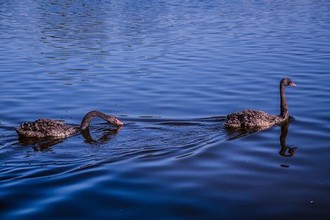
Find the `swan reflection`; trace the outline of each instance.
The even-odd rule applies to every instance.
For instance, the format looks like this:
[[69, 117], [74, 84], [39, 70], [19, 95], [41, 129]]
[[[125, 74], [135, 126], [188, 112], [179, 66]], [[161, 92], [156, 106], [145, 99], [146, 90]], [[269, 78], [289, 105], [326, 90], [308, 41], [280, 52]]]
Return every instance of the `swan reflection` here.
[[284, 157], [290, 157], [294, 156], [295, 152], [297, 148], [298, 147], [290, 147], [286, 145], [286, 139], [288, 134], [288, 130], [290, 121], [287, 121], [281, 125], [281, 129], [280, 142], [281, 148], [279, 152], [280, 155]]
[[[55, 138], [51, 137], [47, 138], [33, 138], [19, 137], [19, 143], [23, 146], [30, 146], [36, 151], [47, 151], [51, 150], [51, 147], [63, 142], [66, 139], [62, 138]], [[84, 138], [84, 142], [89, 144], [94, 145], [104, 144], [110, 141], [113, 137], [113, 136], [117, 134], [121, 128], [111, 129], [103, 129], [100, 131], [96, 133], [98, 133], [102, 132], [102, 134], [96, 138], [93, 137], [90, 133], [90, 127], [80, 132]]]
[[97, 139], [95, 139], [91, 136], [90, 131], [90, 129], [88, 128], [82, 131], [81, 134], [82, 134], [84, 138], [86, 143], [96, 145], [100, 144], [104, 144], [110, 141], [113, 137], [113, 136], [117, 134], [121, 128], [121, 127], [114, 129], [110, 129], [104, 130], [102, 136]]
[[[280, 149], [279, 154], [284, 157], [290, 157], [294, 156], [297, 147], [290, 147], [286, 145], [286, 140], [288, 133], [290, 121], [294, 119], [290, 116], [291, 117], [287, 120], [281, 123], [281, 127], [280, 142]], [[229, 137], [227, 140], [235, 140], [246, 136], [251, 134], [266, 130], [267, 129], [253, 129], [255, 130], [249, 129], [250, 130], [242, 129], [235, 129], [237, 130], [230, 129], [226, 129], [228, 133]]]

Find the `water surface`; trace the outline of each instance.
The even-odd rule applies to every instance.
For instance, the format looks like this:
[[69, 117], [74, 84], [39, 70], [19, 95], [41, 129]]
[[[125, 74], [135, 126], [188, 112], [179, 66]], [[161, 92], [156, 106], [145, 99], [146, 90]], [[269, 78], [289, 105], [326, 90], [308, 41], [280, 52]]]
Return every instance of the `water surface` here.
[[[330, 57], [330, 1], [178, 1], [130, 1], [0, 1], [0, 72], [1, 76], [0, 95], [0, 219], [80, 218], [151, 219], [329, 219], [330, 165], [329, 131]], [[100, 120], [93, 121], [90, 138], [86, 139], [81, 135], [50, 143], [24, 143], [18, 139], [14, 128], [22, 122], [42, 118], [62, 119], [72, 124], [79, 124], [85, 113], [94, 109], [117, 115], [126, 125], [117, 132]], [[279, 112], [278, 84], [281, 78], [289, 76], [298, 86], [286, 89], [290, 112], [293, 117], [288, 127], [274, 127], [265, 131], [236, 137], [222, 128], [226, 114], [246, 108], [259, 109], [275, 114]]]

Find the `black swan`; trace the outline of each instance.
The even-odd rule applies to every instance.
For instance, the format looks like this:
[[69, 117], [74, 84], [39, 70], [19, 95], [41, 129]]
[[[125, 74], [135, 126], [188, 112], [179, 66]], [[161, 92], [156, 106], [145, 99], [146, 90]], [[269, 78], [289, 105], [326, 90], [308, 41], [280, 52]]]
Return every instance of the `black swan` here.
[[118, 128], [124, 124], [114, 116], [105, 114], [99, 111], [89, 111], [84, 117], [82, 121], [80, 126], [73, 126], [64, 124], [64, 122], [60, 120], [43, 119], [39, 119], [33, 122], [25, 122], [20, 125], [16, 130], [20, 137], [27, 138], [45, 138], [49, 137], [58, 138], [64, 138], [75, 134], [81, 131], [83, 131], [89, 128], [90, 121], [95, 117], [99, 117], [112, 124]]
[[274, 125], [278, 125], [285, 121], [289, 118], [289, 114], [288, 109], [285, 93], [285, 86], [296, 86], [292, 80], [288, 78], [283, 78], [280, 83], [280, 108], [281, 110], [280, 115], [272, 115], [262, 111], [252, 110], [245, 110], [234, 113], [227, 115], [227, 120], [224, 125], [225, 128], [232, 129], [258, 130], [265, 129], [270, 127]]

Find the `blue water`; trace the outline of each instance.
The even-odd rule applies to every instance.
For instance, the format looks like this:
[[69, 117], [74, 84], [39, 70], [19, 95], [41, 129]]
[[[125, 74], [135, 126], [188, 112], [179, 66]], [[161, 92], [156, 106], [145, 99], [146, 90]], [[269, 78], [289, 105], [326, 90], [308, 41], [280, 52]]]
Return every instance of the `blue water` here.
[[[285, 0], [273, 1], [181, 1], [163, 0], [145, 1], [0, 1], [0, 219], [57, 219], [61, 218], [98, 219], [329, 219], [330, 189], [330, 115], [330, 1]], [[26, 143], [19, 140], [14, 128], [22, 122], [43, 118], [61, 119], [72, 124], [79, 124], [84, 114], [93, 109], [116, 115], [126, 124], [117, 133], [101, 120], [94, 120], [91, 127], [91, 140], [78, 135], [53, 143]], [[297, 88], [287, 88], [287, 98], [292, 119], [288, 128], [274, 127], [261, 132], [235, 137], [222, 128], [227, 113], [247, 108], [258, 109], [275, 114], [279, 112], [278, 84], [281, 78], [287, 76], [297, 83]]]

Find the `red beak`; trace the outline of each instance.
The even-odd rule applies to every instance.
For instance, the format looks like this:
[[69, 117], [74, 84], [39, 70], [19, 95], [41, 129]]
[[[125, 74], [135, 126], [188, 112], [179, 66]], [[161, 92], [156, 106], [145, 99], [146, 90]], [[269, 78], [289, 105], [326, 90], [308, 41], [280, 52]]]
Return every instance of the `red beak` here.
[[118, 119], [116, 119], [116, 123], [117, 127], [119, 127], [123, 126], [123, 123]]
[[296, 87], [296, 84], [292, 82], [289, 84], [289, 85], [293, 87]]

